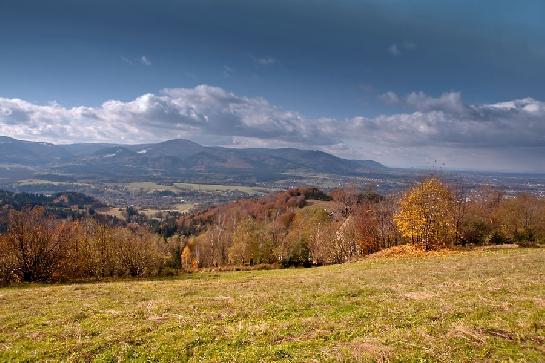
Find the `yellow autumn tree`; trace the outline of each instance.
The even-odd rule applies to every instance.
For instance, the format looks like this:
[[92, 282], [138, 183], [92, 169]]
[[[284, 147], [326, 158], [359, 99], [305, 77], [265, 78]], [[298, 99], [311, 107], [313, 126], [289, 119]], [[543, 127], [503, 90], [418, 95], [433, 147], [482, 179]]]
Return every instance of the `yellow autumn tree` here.
[[233, 242], [228, 251], [228, 256], [231, 263], [238, 264], [247, 264], [252, 265], [272, 262], [273, 257], [272, 252], [272, 238], [263, 224], [256, 221], [255, 219], [249, 217], [240, 221], [237, 225], [233, 233], [232, 238]]
[[436, 177], [432, 177], [423, 181], [406, 192], [401, 199], [398, 212], [394, 215], [394, 220], [402, 236], [411, 239], [411, 243], [422, 244], [426, 250], [435, 249], [449, 244], [453, 241], [455, 234], [454, 211], [454, 203], [452, 194], [446, 186]]

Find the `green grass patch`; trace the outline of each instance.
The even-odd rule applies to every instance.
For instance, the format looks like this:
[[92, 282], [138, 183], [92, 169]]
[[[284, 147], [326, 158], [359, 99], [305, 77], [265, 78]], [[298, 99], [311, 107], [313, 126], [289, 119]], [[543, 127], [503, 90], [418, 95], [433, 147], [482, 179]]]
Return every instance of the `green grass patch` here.
[[42, 179], [23, 179], [25, 180], [20, 180], [15, 183], [19, 186], [38, 186], [42, 185], [65, 186], [72, 187], [83, 186], [90, 186], [90, 184], [85, 183], [71, 182], [67, 182], [53, 181]]
[[147, 192], [158, 191], [170, 191], [174, 192], [181, 191], [214, 192], [240, 192], [252, 195], [269, 192], [271, 191], [271, 189], [260, 187], [255, 187], [239, 185], [204, 184], [186, 183], [174, 183], [171, 185], [164, 185], [151, 182], [130, 182], [132, 183], [121, 184], [117, 184], [126, 186], [128, 190], [135, 191], [143, 191]]
[[254, 187], [238, 185], [231, 185], [209, 184], [180, 183], [173, 183], [178, 188], [184, 190], [189, 190], [205, 192], [225, 192], [236, 191], [246, 193], [251, 195], [256, 194], [269, 192], [272, 190], [267, 188], [259, 187]]

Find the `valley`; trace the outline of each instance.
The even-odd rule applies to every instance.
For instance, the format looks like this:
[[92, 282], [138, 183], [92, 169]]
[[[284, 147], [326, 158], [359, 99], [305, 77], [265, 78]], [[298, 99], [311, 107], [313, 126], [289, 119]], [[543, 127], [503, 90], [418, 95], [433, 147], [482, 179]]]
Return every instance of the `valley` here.
[[80, 192], [98, 199], [113, 208], [124, 208], [128, 206], [155, 211], [176, 211], [183, 212], [255, 196], [261, 196], [274, 191], [303, 186], [318, 187], [327, 190], [349, 186], [373, 188], [384, 194], [394, 193], [405, 189], [422, 178], [434, 174], [452, 183], [459, 184], [470, 190], [484, 185], [504, 190], [508, 194], [527, 192], [541, 196], [545, 196], [545, 175], [453, 171], [437, 169], [430, 170], [389, 168], [372, 160], [346, 160], [318, 151], [291, 149], [242, 149], [206, 147], [187, 140], [171, 140], [156, 144], [135, 145], [89, 144], [55, 145], [0, 137], [0, 189], [16, 192], [51, 194], [62, 192]]

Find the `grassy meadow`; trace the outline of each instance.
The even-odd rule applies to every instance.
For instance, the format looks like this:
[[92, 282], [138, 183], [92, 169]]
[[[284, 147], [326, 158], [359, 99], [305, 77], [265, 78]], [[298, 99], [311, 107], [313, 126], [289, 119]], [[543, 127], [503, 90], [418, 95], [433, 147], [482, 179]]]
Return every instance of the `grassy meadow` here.
[[171, 185], [164, 185], [153, 182], [132, 182], [124, 184], [115, 184], [118, 185], [124, 186], [131, 191], [144, 191], [148, 192], [157, 191], [170, 191], [174, 192], [185, 191], [208, 192], [240, 192], [252, 195], [269, 192], [271, 191], [271, 189], [260, 187], [255, 187], [239, 185], [204, 184], [186, 183], [174, 183]]
[[226, 362], [287, 361], [501, 361], [510, 360], [536, 362], [545, 360], [545, 249], [482, 250], [425, 257], [393, 257], [367, 258], [359, 262], [309, 269], [193, 273], [170, 279], [140, 280], [58, 285], [34, 284], [0, 289], [0, 361], [202, 361]]

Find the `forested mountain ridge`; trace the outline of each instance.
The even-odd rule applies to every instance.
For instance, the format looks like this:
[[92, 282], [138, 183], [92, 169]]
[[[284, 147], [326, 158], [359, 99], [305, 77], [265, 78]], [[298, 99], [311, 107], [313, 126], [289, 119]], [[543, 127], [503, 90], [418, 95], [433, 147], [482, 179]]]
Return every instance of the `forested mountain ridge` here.
[[96, 199], [81, 193], [69, 192], [57, 193], [53, 195], [48, 195], [28, 193], [16, 193], [0, 190], [0, 208], [7, 207], [17, 210], [39, 206], [48, 207], [60, 207], [65, 208], [76, 207], [80, 209], [89, 208], [97, 208], [104, 207], [104, 204]]
[[189, 175], [223, 175], [227, 177], [251, 176], [257, 179], [278, 179], [290, 175], [305, 173], [317, 173], [343, 175], [360, 175], [370, 171], [378, 171], [387, 169], [381, 164], [372, 160], [353, 160], [343, 159], [321, 151], [290, 148], [273, 149], [261, 148], [241, 149], [203, 146], [188, 140], [171, 140], [153, 144], [126, 145], [116, 144], [82, 144], [58, 145], [47, 143], [23, 141], [0, 136], [0, 164], [14, 164], [40, 168], [45, 171], [81, 177], [113, 178], [132, 177], [181, 177]]
[[16, 193], [0, 190], [0, 234], [6, 230], [6, 225], [8, 220], [7, 216], [10, 211], [21, 211], [26, 212], [33, 208], [38, 207], [43, 208], [46, 213], [57, 218], [78, 218], [96, 214], [95, 210], [106, 206], [103, 203], [94, 198], [81, 193], [73, 192], [64, 192], [51, 195], [28, 193]]

